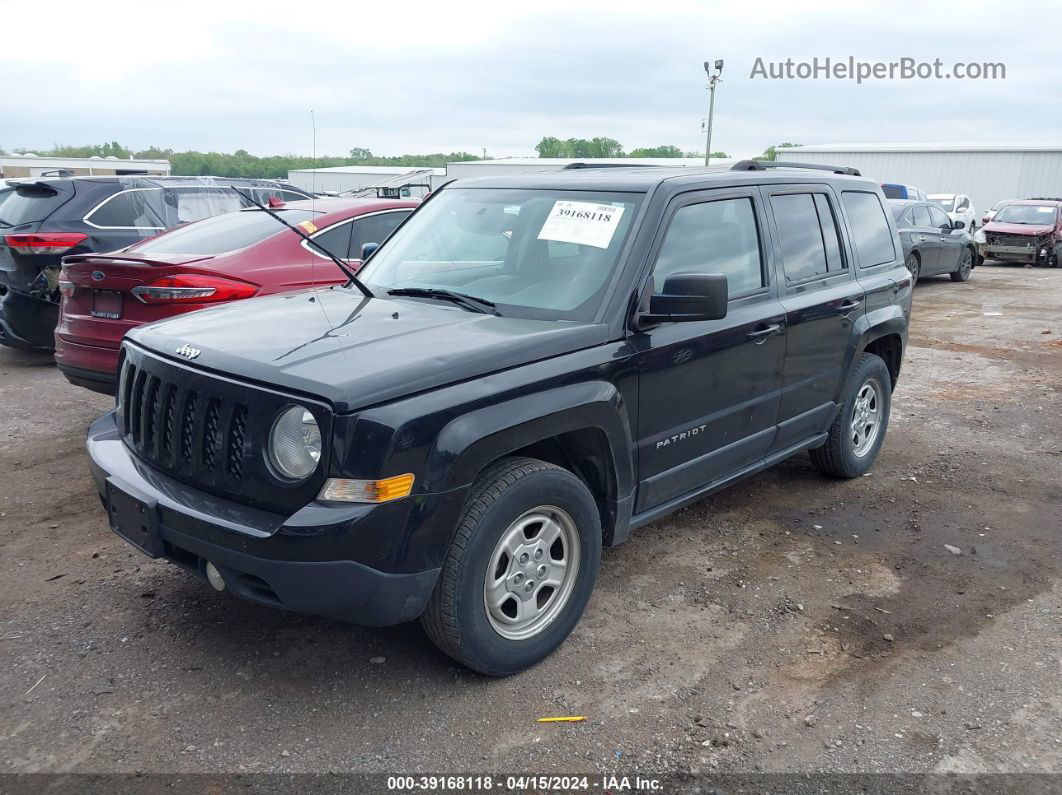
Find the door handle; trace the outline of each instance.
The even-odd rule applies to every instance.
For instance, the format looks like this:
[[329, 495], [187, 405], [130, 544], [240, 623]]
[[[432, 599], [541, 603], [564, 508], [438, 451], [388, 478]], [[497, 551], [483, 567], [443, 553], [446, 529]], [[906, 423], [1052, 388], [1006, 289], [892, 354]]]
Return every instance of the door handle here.
[[781, 332], [781, 325], [777, 324], [773, 324], [765, 328], [751, 331], [746, 334], [747, 338], [757, 344], [761, 344], [772, 335]]
[[920, 234], [920, 242], [924, 242], [926, 241], [926, 237], [923, 233], [921, 236]]
[[851, 299], [835, 307], [837, 311], [842, 314], [847, 313], [859, 308], [863, 305], [863, 300]]

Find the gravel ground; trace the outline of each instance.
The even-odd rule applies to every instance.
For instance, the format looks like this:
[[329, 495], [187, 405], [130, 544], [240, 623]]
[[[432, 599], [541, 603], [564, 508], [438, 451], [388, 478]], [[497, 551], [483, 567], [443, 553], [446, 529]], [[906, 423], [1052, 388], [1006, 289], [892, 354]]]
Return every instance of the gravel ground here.
[[[86, 468], [83, 431], [111, 400], [68, 385], [46, 357], [0, 351], [0, 772], [561, 772], [636, 771], [1062, 772], [1062, 457], [1062, 271], [987, 265], [964, 284], [926, 278], [916, 288], [912, 336], [883, 453], [871, 475], [845, 483], [822, 478], [803, 455], [637, 532], [624, 546], [606, 552], [598, 587], [580, 626], [559, 652], [531, 671], [500, 681], [457, 668], [433, 649], [415, 624], [379, 630], [275, 611], [219, 595], [172, 565], [145, 559], [110, 533]], [[537, 724], [537, 716], [586, 714], [580, 724]]]

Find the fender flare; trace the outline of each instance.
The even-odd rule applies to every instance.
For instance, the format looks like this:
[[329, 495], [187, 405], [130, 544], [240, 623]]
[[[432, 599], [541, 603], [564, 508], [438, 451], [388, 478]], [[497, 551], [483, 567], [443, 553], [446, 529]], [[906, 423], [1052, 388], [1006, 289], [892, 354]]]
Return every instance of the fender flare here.
[[874, 341], [894, 334], [900, 341], [900, 351], [894, 363], [887, 362], [895, 381], [899, 374], [903, 358], [906, 352], [908, 333], [908, 323], [899, 305], [892, 304], [873, 311], [862, 317], [857, 325], [859, 335], [855, 344], [853, 362], [859, 358]]
[[510, 452], [567, 432], [590, 429], [600, 430], [607, 441], [617, 498], [622, 498], [633, 490], [632, 438], [622, 396], [612, 383], [595, 381], [559, 387], [504, 401], [466, 413], [452, 420], [438, 434], [428, 456], [425, 469], [425, 488], [430, 491], [443, 491], [471, 484], [484, 466]]

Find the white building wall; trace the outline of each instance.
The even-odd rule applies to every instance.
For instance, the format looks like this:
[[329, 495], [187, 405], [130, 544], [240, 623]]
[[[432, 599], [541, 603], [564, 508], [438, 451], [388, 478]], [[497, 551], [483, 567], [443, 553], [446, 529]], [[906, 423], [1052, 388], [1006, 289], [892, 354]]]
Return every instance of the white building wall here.
[[[290, 184], [304, 190], [323, 192], [341, 192], [351, 190], [356, 190], [375, 185], [388, 178], [417, 171], [425, 167], [350, 166], [315, 169], [288, 170], [288, 180]], [[444, 173], [444, 169], [432, 169], [440, 176]]]
[[999, 200], [1038, 197], [1062, 197], [1062, 146], [1057, 150], [1018, 151], [970, 150], [911, 151], [819, 149], [813, 148], [787, 148], [778, 150], [779, 160], [783, 160], [854, 167], [864, 175], [880, 182], [909, 184], [923, 189], [928, 193], [961, 193], [970, 196], [979, 215]]

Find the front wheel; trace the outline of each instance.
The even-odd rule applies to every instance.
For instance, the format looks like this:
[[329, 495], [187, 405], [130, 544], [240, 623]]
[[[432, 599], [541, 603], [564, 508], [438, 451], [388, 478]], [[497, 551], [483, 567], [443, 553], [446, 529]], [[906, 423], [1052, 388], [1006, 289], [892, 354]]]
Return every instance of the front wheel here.
[[844, 400], [822, 446], [809, 451], [813, 463], [821, 472], [842, 478], [854, 478], [865, 474], [872, 466], [883, 442], [888, 423], [891, 405], [891, 376], [883, 360], [878, 355], [863, 353], [849, 379]]
[[965, 246], [962, 251], [958, 268], [949, 274], [952, 281], [957, 282], [964, 282], [969, 279], [973, 266], [973, 252]]
[[508, 458], [495, 463], [482, 473], [473, 487], [435, 589], [420, 622], [430, 638], [446, 654], [475, 671], [492, 676], [507, 676], [536, 664], [558, 648], [579, 621], [595, 583], [601, 555], [600, 516], [595, 501], [584, 483], [568, 470], [531, 458]]

